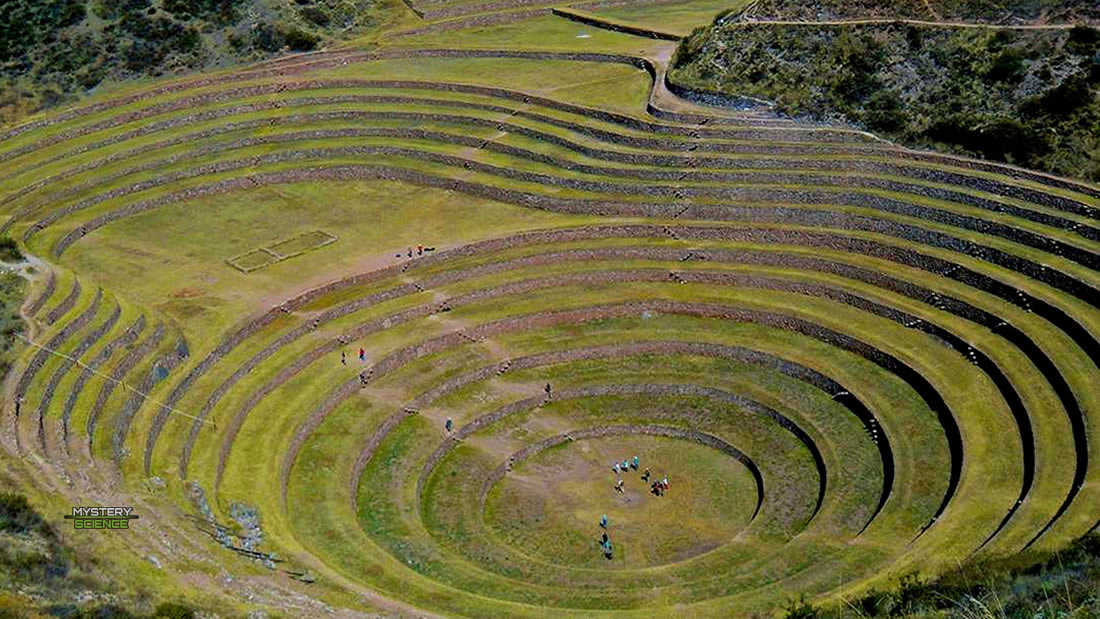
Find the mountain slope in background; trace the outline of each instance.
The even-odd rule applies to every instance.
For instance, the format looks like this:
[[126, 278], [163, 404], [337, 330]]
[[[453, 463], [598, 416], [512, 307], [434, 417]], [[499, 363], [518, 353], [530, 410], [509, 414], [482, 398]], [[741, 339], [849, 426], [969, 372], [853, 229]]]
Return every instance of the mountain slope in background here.
[[8, 124], [28, 114], [64, 102], [105, 82], [189, 71], [260, 59], [284, 51], [308, 51], [327, 40], [366, 31], [375, 26], [390, 2], [382, 0], [5, 0], [0, 16], [0, 123]]
[[679, 86], [707, 91], [758, 97], [774, 101], [779, 111], [792, 116], [851, 123], [905, 144], [991, 159], [1100, 182], [1100, 30], [1086, 26], [1046, 29], [965, 28], [904, 23], [860, 24], [749, 24], [720, 19], [707, 28], [699, 29], [681, 43], [668, 78]]

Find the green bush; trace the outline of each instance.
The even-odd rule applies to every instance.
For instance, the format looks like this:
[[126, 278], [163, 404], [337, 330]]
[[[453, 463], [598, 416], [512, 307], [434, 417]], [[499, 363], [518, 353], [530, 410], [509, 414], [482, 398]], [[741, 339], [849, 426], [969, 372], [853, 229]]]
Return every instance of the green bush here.
[[331, 20], [328, 14], [319, 8], [311, 6], [300, 8], [299, 14], [304, 20], [316, 26], [323, 27], [327, 26]]
[[908, 46], [911, 51], [918, 51], [922, 49], [923, 45], [923, 32], [921, 28], [909, 24], [906, 28], [906, 41]]
[[1025, 71], [1024, 56], [1023, 52], [1016, 48], [1008, 48], [999, 54], [996, 58], [987, 74], [988, 78], [996, 82], [1006, 82], [1015, 83], [1019, 81], [1023, 78]]
[[1066, 50], [1075, 54], [1087, 56], [1091, 56], [1100, 51], [1100, 29], [1079, 25], [1074, 27], [1070, 30], [1066, 45]]
[[0, 261], [11, 262], [19, 262], [24, 259], [23, 255], [15, 241], [9, 237], [2, 237], [0, 240]]
[[866, 111], [863, 117], [866, 125], [872, 129], [891, 133], [899, 131], [904, 127], [906, 116], [901, 99], [896, 93], [881, 90], [874, 93], [869, 99], [866, 105]]
[[784, 619], [817, 619], [820, 615], [818, 611], [811, 605], [805, 602], [804, 598], [801, 598], [797, 601], [791, 600], [789, 601], [784, 615]]
[[315, 49], [320, 39], [316, 35], [300, 29], [292, 27], [287, 27], [281, 31], [283, 40], [288, 48], [295, 51], [309, 51]]
[[1067, 116], [1093, 103], [1095, 99], [1095, 95], [1090, 87], [1088, 80], [1076, 75], [1061, 84], [1045, 93], [1037, 99], [1041, 110], [1036, 111], [1035, 115], [1039, 115], [1043, 112], [1057, 116]]
[[0, 532], [24, 535], [28, 534], [53, 535], [49, 526], [33, 508], [23, 495], [11, 492], [0, 492]]

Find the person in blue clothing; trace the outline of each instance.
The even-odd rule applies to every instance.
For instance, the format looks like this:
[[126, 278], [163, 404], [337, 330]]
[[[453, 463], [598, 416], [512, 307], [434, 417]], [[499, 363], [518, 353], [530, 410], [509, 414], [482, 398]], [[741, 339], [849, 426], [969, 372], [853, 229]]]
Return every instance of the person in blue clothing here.
[[632, 462], [632, 467], [634, 470], [638, 470], [639, 466], [639, 460], [638, 456], [634, 455]]
[[600, 520], [600, 524], [601, 528], [606, 528], [608, 524], [608, 519], [606, 515], [602, 515]]
[[445, 428], [448, 433], [452, 432], [453, 428], [453, 419], [449, 417], [448, 417], [445, 422]]

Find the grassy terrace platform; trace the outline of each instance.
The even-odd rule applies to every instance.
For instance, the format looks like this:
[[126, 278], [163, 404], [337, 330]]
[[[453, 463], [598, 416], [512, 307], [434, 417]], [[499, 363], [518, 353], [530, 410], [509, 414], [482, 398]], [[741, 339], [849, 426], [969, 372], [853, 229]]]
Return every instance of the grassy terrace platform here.
[[[137, 534], [115, 545], [120, 573], [148, 587], [167, 587], [238, 610], [273, 606], [301, 616], [321, 613], [300, 594], [335, 607], [480, 616], [731, 615], [771, 611], [796, 597], [834, 604], [915, 571], [929, 576], [969, 559], [1055, 549], [1097, 527], [1100, 485], [1100, 188], [1009, 166], [900, 148], [852, 128], [801, 124], [755, 109], [710, 108], [669, 94], [662, 73], [675, 45], [551, 16], [552, 2], [415, 2], [401, 28], [349, 46], [223, 72], [126, 86], [0, 133], [0, 216], [4, 232], [47, 263], [24, 306], [34, 339], [4, 383], [3, 446], [41, 476], [44, 496], [142, 505]], [[696, 1], [635, 4], [575, 3], [588, 16], [680, 33], [706, 21], [721, 3]], [[242, 546], [235, 504], [257, 508], [273, 571], [197, 532], [223, 526], [229, 545]], [[267, 593], [250, 601], [230, 585], [214, 584], [226, 570]], [[617, 492], [612, 463], [636, 455], [642, 460]], [[647, 466], [672, 486], [659, 497], [639, 478]], [[601, 554], [599, 517], [607, 514], [614, 553]], [[160, 568], [143, 559], [148, 547], [160, 548]]]

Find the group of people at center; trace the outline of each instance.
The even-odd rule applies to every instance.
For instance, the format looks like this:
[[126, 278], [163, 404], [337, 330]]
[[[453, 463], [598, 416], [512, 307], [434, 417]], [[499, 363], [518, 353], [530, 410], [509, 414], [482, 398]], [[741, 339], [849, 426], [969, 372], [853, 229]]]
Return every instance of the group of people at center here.
[[[433, 252], [437, 248], [423, 245], [424, 244], [418, 244], [415, 251], [415, 255], [422, 256], [426, 253]], [[414, 254], [414, 251], [412, 247], [408, 247], [407, 250], [407, 257], [412, 258]], [[403, 255], [399, 252], [394, 256], [399, 258]]]
[[[618, 475], [632, 470], [637, 471], [639, 468], [639, 460], [638, 456], [634, 456], [631, 460], [626, 460], [614, 463], [612, 470], [616, 474], [617, 480], [614, 488], [621, 493], [625, 493], [625, 481]], [[651, 492], [657, 496], [663, 496], [664, 493], [669, 490], [669, 484], [668, 477], [664, 475], [663, 479], [651, 481]], [[641, 477], [642, 481], [650, 482], [651, 472], [648, 466]]]

